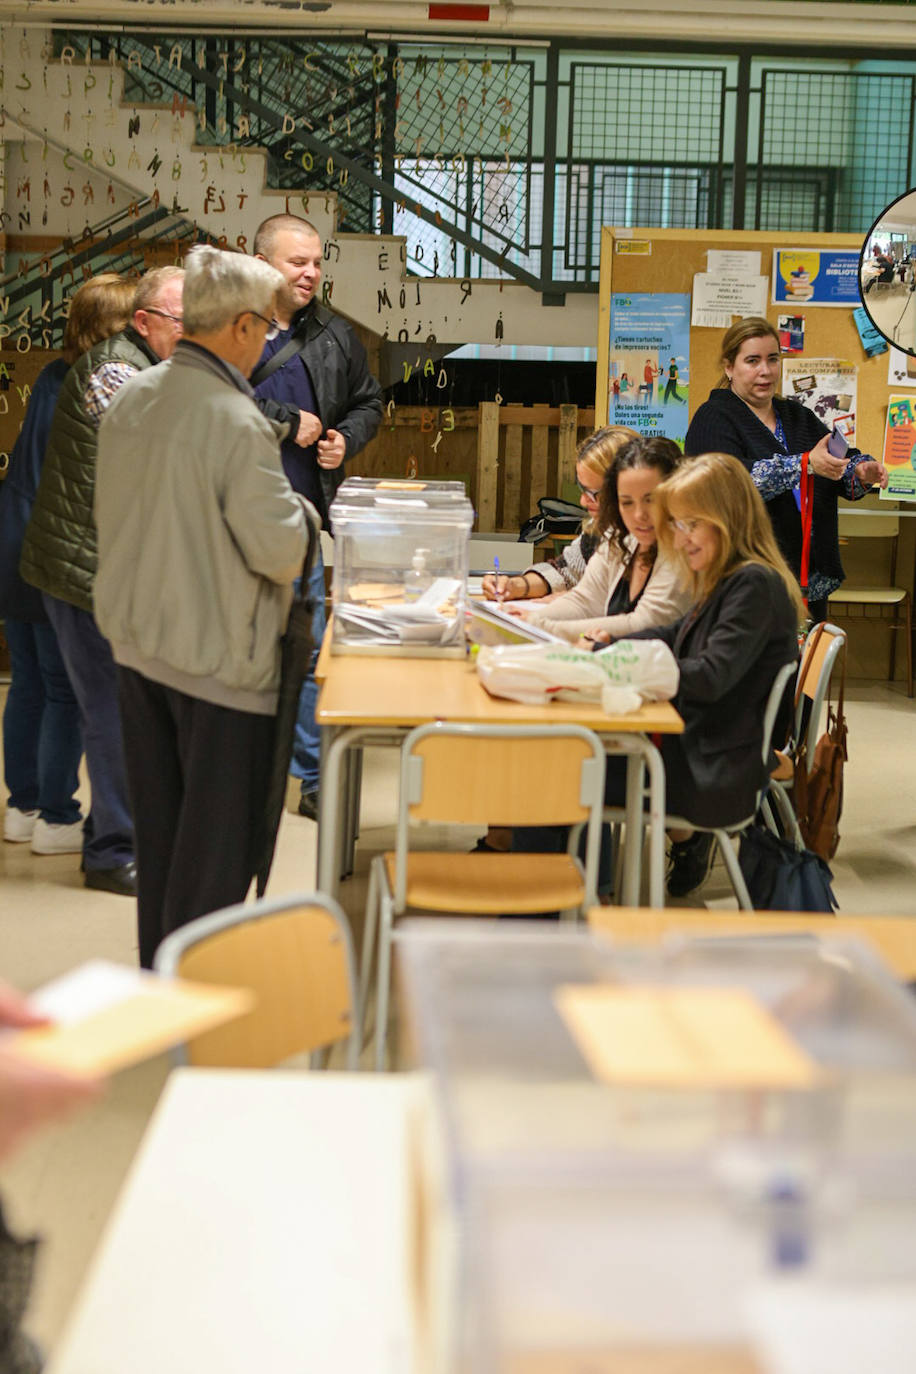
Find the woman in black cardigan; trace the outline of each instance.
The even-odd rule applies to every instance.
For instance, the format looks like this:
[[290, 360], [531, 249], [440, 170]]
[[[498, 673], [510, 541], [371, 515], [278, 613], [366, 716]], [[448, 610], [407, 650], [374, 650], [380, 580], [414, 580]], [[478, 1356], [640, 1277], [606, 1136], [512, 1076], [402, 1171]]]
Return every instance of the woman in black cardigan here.
[[[764, 506], [744, 468], [730, 454], [710, 453], [686, 462], [654, 492], [655, 519], [660, 548], [680, 562], [697, 604], [679, 622], [628, 636], [633, 639], [662, 639], [671, 649], [679, 666], [679, 686], [673, 702], [684, 722], [683, 735], [664, 735], [661, 746], [666, 775], [667, 810], [698, 826], [732, 825], [753, 814], [769, 771], [762, 759], [763, 720], [767, 698], [779, 670], [797, 657], [797, 634], [804, 612], [796, 581], [776, 546]], [[668, 894], [681, 898], [700, 886], [708, 873], [713, 837], [700, 831], [673, 835], [668, 880]], [[625, 795], [625, 777], [618, 760], [608, 759], [606, 800], [617, 805]]]
[[850, 500], [860, 499], [871, 485], [887, 486], [888, 474], [883, 464], [851, 448], [842, 459], [834, 457], [827, 448], [828, 430], [815, 413], [798, 402], [775, 395], [780, 365], [779, 338], [772, 324], [761, 316], [741, 320], [727, 331], [722, 342], [723, 377], [693, 417], [686, 436], [685, 452], [688, 456], [714, 451], [734, 455], [745, 465], [765, 501], [779, 547], [797, 578], [801, 570], [802, 536], [799, 496], [803, 453], [808, 453], [808, 468], [813, 474], [813, 512], [808, 583], [809, 616], [816, 621], [826, 619], [827, 597], [840, 586], [845, 575], [839, 558], [837, 499], [841, 494]]

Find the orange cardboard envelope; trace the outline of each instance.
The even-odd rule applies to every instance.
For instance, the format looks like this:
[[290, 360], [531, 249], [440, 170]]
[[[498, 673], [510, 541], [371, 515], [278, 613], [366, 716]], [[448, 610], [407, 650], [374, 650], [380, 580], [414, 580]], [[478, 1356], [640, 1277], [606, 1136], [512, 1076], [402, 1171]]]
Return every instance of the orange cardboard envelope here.
[[596, 1078], [611, 1084], [681, 1088], [746, 1088], [803, 1089], [815, 1084], [818, 1067], [753, 996], [742, 989], [719, 987], [625, 986], [599, 985], [563, 985], [554, 993], [558, 1011]]
[[7, 1049], [34, 1062], [66, 1072], [88, 1076], [105, 1075], [146, 1059], [198, 1034], [251, 1011], [257, 999], [250, 989], [218, 987], [180, 980], [171, 981], [147, 974], [136, 974], [136, 989], [118, 1000], [113, 1000], [81, 1017], [45, 1027], [23, 1030], [7, 1037]]

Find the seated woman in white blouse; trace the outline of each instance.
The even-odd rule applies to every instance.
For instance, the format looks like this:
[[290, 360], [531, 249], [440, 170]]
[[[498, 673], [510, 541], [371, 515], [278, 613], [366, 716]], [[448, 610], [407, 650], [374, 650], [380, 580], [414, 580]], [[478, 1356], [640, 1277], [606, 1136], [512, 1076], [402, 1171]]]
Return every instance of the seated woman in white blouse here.
[[574, 588], [541, 606], [528, 602], [506, 604], [504, 610], [534, 622], [551, 633], [574, 642], [581, 636], [591, 640], [599, 630], [613, 639], [676, 621], [689, 609], [693, 598], [673, 560], [658, 550], [652, 505], [654, 489], [676, 469], [682, 455], [674, 441], [661, 438], [635, 438], [616, 453], [607, 470], [601, 493], [596, 524], [605, 537], [589, 561], [580, 583]]

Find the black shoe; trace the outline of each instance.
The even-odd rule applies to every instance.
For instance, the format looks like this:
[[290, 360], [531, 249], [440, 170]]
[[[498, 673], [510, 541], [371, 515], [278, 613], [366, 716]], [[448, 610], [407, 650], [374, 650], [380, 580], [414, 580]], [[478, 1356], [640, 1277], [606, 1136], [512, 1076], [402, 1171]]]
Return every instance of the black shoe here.
[[503, 854], [509, 851], [498, 849], [488, 843], [486, 836], [481, 836], [469, 852], [472, 853]]
[[298, 814], [314, 821], [318, 821], [318, 795], [317, 791], [307, 791], [303, 790], [301, 794], [298, 806]]
[[702, 832], [696, 832], [687, 840], [672, 843], [670, 848], [667, 891], [670, 896], [678, 898], [685, 897], [700, 888], [704, 884], [712, 866], [714, 835]]
[[95, 869], [86, 869], [84, 882], [86, 887], [93, 889], [136, 898], [137, 892], [137, 873], [135, 861], [111, 868]]

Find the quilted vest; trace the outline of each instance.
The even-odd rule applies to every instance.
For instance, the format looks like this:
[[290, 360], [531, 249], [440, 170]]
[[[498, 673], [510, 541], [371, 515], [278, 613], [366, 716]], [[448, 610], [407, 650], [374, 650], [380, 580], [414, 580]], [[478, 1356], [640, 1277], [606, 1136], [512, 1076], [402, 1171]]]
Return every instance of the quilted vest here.
[[139, 370], [153, 365], [155, 357], [131, 327], [93, 346], [75, 362], [65, 377], [54, 416], [38, 490], [23, 544], [20, 572], [24, 580], [55, 597], [92, 612], [92, 586], [97, 565], [97, 537], [93, 508], [98, 427], [84, 409], [83, 398], [92, 373], [105, 361], [125, 361]]

